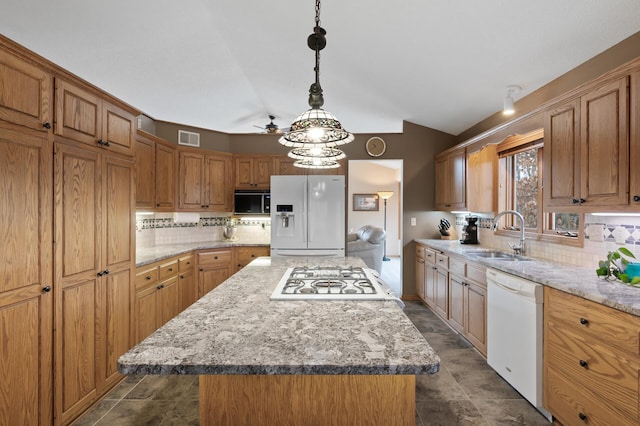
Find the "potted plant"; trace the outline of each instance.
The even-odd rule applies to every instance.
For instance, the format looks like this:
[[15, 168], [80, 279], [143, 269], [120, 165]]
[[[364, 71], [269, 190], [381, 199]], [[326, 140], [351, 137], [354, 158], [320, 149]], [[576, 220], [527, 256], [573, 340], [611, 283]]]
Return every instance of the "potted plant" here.
[[599, 262], [599, 267], [596, 271], [597, 275], [607, 280], [618, 279], [624, 283], [636, 287], [640, 287], [640, 276], [636, 276], [626, 273], [628, 265], [638, 265], [635, 263], [630, 262], [627, 258], [635, 259], [635, 257], [631, 251], [624, 247], [621, 247], [617, 250], [608, 252], [606, 259]]

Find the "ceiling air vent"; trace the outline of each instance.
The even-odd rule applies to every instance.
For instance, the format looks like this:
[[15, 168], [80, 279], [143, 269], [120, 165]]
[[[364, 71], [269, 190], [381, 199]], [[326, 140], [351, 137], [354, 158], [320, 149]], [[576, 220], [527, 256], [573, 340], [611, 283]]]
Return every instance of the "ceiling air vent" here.
[[183, 145], [194, 147], [200, 147], [200, 134], [198, 133], [181, 130], [178, 130], [178, 144]]

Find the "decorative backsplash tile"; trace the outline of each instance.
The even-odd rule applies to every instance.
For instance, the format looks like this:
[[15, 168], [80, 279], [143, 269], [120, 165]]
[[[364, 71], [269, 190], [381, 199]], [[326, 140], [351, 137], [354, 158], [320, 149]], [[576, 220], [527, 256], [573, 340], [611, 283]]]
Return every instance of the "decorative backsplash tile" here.
[[265, 226], [270, 225], [270, 217], [265, 217], [264, 219], [254, 218], [245, 219], [243, 218], [217, 217], [202, 217], [197, 223], [183, 222], [176, 223], [172, 218], [145, 218], [143, 219], [137, 218], [136, 223], [136, 230], [139, 231], [149, 229], [180, 228], [213, 227], [220, 227], [225, 226], [230, 222], [238, 227], [251, 226]]

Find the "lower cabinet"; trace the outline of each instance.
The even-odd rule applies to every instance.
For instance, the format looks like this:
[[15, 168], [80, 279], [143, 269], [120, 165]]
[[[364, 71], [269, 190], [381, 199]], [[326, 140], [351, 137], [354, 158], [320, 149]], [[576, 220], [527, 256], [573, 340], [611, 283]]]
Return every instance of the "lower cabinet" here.
[[583, 424], [602, 425], [640, 425], [639, 404], [640, 354], [640, 318], [545, 286], [544, 315], [545, 319], [544, 340], [544, 384], [543, 405], [560, 422], [565, 425]]
[[416, 291], [420, 299], [452, 327], [473, 344], [480, 353], [486, 356], [486, 267], [457, 256], [448, 256], [418, 243], [416, 247]]
[[270, 246], [244, 246], [236, 248], [236, 272], [248, 265], [252, 261], [258, 257], [266, 256], [270, 255]]
[[195, 263], [193, 254], [189, 254], [179, 258], [178, 295], [179, 312], [181, 312], [195, 302], [198, 298], [198, 289], [194, 272]]
[[469, 340], [482, 354], [486, 356], [486, 268], [479, 264], [455, 257], [450, 257], [449, 262], [449, 324]]
[[212, 250], [198, 251], [197, 256], [198, 281], [199, 297], [203, 296], [218, 286], [234, 273], [233, 262], [233, 250], [230, 248]]
[[[181, 294], [183, 290], [181, 284], [188, 283], [188, 279], [181, 283], [179, 272], [179, 262], [181, 258], [176, 257], [138, 268], [136, 272], [135, 323], [135, 340], [137, 344], [175, 316], [181, 312]], [[195, 295], [195, 283], [192, 284], [191, 292]], [[185, 270], [184, 274], [190, 273], [193, 277], [193, 268], [189, 271]]]

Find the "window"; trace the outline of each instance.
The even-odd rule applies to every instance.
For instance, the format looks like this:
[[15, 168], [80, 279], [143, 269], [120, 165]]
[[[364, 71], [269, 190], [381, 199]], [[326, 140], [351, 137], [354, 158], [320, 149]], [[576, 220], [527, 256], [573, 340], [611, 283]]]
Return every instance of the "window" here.
[[[542, 129], [525, 135], [510, 137], [498, 145], [499, 165], [499, 210], [515, 210], [521, 213], [525, 220], [525, 230], [528, 238], [555, 241], [572, 245], [582, 245], [582, 237], [580, 230], [581, 215], [572, 213], [544, 213], [543, 202], [543, 166], [544, 142]], [[505, 234], [513, 234], [520, 229], [520, 222], [511, 215], [504, 215], [500, 233]]]

